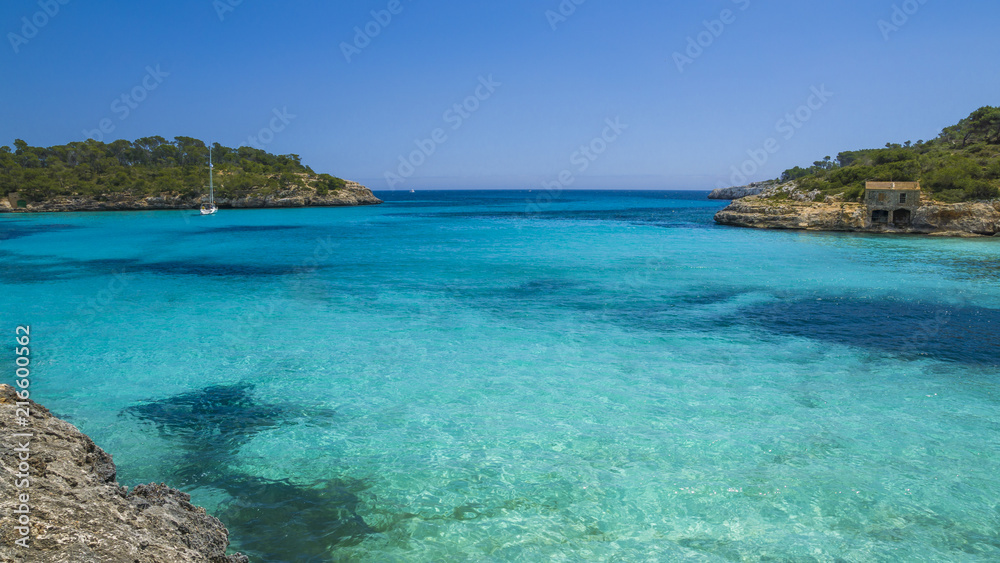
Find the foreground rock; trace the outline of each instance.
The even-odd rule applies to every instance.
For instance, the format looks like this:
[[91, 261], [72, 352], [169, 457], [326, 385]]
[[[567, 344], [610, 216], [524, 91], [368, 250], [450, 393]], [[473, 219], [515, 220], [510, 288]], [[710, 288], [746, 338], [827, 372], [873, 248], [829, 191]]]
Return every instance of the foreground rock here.
[[730, 200], [735, 200], [751, 196], [758, 195], [766, 189], [776, 186], [774, 181], [768, 181], [764, 182], [757, 182], [742, 186], [716, 189], [711, 192], [708, 197], [709, 199]]
[[[131, 197], [124, 195], [115, 195], [99, 198], [58, 196], [42, 202], [28, 202], [25, 208], [15, 208], [7, 198], [0, 198], [0, 212], [56, 212], [196, 209], [207, 200], [207, 196], [190, 197], [180, 195], [170, 196]], [[279, 208], [302, 207], [331, 207], [373, 205], [382, 203], [369, 188], [355, 182], [347, 181], [345, 187], [319, 196], [315, 189], [295, 186], [273, 195], [232, 198], [216, 197], [216, 203], [219, 208]]]
[[830, 198], [823, 202], [801, 201], [795, 198], [778, 199], [761, 196], [751, 196], [733, 202], [715, 215], [715, 221], [720, 224], [756, 228], [867, 232], [912, 233], [947, 236], [994, 236], [1000, 233], [1000, 201], [949, 204], [934, 202], [923, 202], [916, 210], [909, 225], [902, 227], [883, 225], [872, 225], [868, 218], [867, 207], [860, 203], [843, 202]]
[[[116, 483], [116, 469], [111, 457], [72, 425], [53, 416], [47, 409], [29, 400], [30, 418], [26, 426], [18, 426], [17, 398], [12, 387], [0, 384], [0, 523], [0, 561], [23, 563], [76, 562], [99, 563], [240, 563], [248, 560], [241, 554], [227, 556], [228, 532], [221, 522], [189, 502], [191, 496], [161, 484], [139, 485], [130, 492]], [[24, 475], [22, 461], [27, 464], [27, 483], [18, 473]], [[27, 527], [14, 519], [26, 515]], [[31, 438], [16, 437], [18, 433], [31, 433]]]

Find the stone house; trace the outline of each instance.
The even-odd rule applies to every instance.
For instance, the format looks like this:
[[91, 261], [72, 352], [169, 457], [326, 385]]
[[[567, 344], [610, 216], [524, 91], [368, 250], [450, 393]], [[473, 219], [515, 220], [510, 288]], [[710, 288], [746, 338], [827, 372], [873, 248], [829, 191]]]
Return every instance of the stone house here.
[[904, 226], [909, 225], [916, 210], [920, 206], [921, 191], [919, 182], [876, 182], [868, 181], [866, 185], [864, 200], [867, 211], [866, 222], [868, 227], [881, 225]]

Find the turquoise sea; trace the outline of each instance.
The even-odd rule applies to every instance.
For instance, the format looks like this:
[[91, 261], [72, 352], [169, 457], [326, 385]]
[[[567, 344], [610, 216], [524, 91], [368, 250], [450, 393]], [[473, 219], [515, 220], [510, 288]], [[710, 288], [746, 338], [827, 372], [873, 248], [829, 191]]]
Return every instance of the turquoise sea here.
[[211, 218], [184, 211], [0, 216], [0, 320], [11, 339], [17, 324], [31, 324], [34, 399], [78, 426], [115, 457], [122, 485], [164, 481], [189, 493], [230, 528], [234, 547], [258, 561], [1000, 561], [1000, 240], [762, 231], [716, 226], [711, 217], [725, 202], [707, 201], [704, 192], [478, 192], [380, 192], [386, 204], [372, 207], [221, 211]]

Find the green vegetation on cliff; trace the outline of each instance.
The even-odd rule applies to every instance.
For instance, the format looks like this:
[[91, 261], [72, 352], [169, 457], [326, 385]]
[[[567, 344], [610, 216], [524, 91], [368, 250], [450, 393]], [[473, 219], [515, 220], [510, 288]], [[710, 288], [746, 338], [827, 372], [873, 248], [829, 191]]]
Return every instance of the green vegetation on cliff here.
[[[156, 135], [134, 141], [118, 140], [108, 143], [90, 140], [45, 148], [28, 146], [24, 140], [15, 140], [13, 152], [9, 146], [0, 147], [0, 196], [19, 191], [28, 202], [44, 201], [56, 196], [79, 196], [99, 199], [118, 196], [137, 197], [156, 195], [180, 195], [194, 198], [207, 193], [209, 149], [203, 141], [188, 137], [176, 137], [172, 142]], [[212, 147], [217, 197], [226, 198], [273, 195], [293, 185], [314, 187], [321, 196], [345, 186], [345, 181], [327, 174], [316, 175], [309, 167], [301, 164], [299, 155], [274, 155], [262, 150], [246, 146], [234, 149], [215, 143]]]
[[925, 191], [939, 201], [954, 202], [992, 199], [997, 197], [1000, 184], [1000, 108], [985, 105], [957, 124], [944, 129], [936, 139], [898, 144], [888, 143], [885, 148], [840, 152], [835, 161], [829, 156], [807, 168], [795, 167], [784, 172], [779, 180], [784, 182], [795, 180], [800, 190], [808, 192], [818, 190], [822, 196], [841, 194], [848, 200], [859, 200], [863, 194], [865, 181], [920, 181]]

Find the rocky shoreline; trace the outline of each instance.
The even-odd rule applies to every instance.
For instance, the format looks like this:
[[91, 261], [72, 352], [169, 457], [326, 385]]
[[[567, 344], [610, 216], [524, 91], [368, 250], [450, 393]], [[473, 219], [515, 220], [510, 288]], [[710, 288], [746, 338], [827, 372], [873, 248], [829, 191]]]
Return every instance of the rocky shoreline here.
[[[207, 197], [161, 196], [136, 197], [120, 196], [109, 196], [99, 199], [83, 197], [57, 197], [41, 202], [30, 202], [23, 208], [18, 208], [16, 202], [7, 197], [0, 197], [0, 213], [108, 211], [163, 210], [197, 209], [202, 203], [207, 202]], [[295, 187], [269, 196], [252, 196], [240, 198], [216, 198], [216, 204], [221, 209], [258, 208], [333, 207], [373, 205], [382, 203], [369, 188], [355, 182], [348, 181], [344, 187], [319, 196], [314, 189]]]
[[774, 198], [764, 194], [737, 199], [715, 215], [715, 221], [719, 224], [752, 228], [914, 234], [965, 237], [996, 236], [1000, 233], [1000, 200], [985, 202], [973, 202], [950, 204], [923, 200], [907, 226], [873, 225], [868, 219], [867, 207], [860, 203], [838, 201], [832, 197], [823, 202], [808, 201], [808, 197], [796, 198], [792, 197]]
[[[117, 483], [115, 466], [110, 456], [72, 425], [54, 416], [42, 406], [32, 401], [19, 399], [10, 385], [0, 385], [0, 469], [0, 561], [20, 563], [94, 562], [111, 563], [248, 563], [248, 558], [243, 554], [227, 555], [229, 533], [221, 522], [190, 502], [191, 496], [162, 484], [140, 485], [129, 491]], [[13, 424], [28, 410], [27, 424], [22, 427]]]
[[750, 196], [761, 194], [763, 191], [776, 185], [776, 181], [765, 181], [763, 182], [756, 182], [743, 186], [737, 186], [725, 188], [715, 189], [708, 195], [708, 199], [731, 200], [739, 199]]

